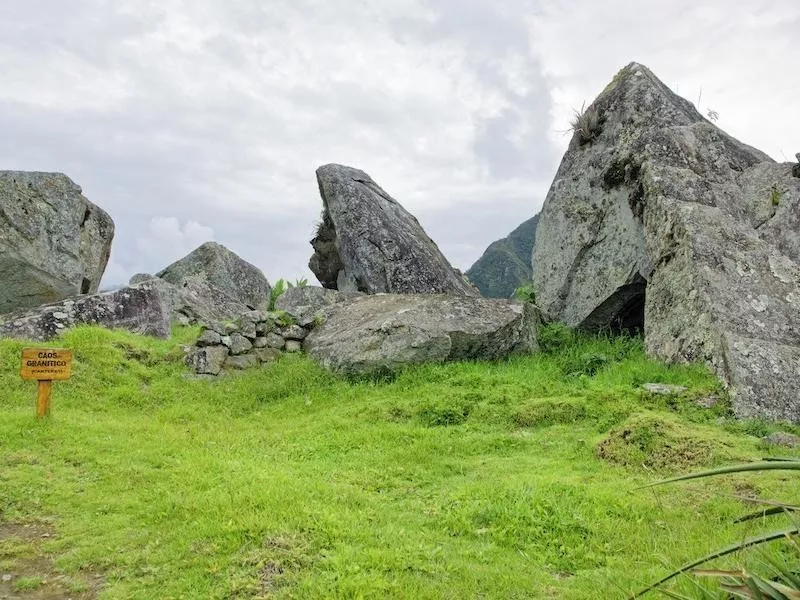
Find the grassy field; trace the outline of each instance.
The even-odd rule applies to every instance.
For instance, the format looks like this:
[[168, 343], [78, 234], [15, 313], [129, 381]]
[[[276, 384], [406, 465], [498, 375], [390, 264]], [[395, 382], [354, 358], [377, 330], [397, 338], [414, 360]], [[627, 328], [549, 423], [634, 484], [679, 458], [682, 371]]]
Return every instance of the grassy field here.
[[[0, 341], [0, 573], [25, 574], [3, 584], [20, 598], [45, 598], [48, 581], [57, 578], [73, 597], [126, 598], [621, 598], [687, 560], [761, 530], [764, 524], [733, 525], [732, 518], [749, 510], [743, 498], [758, 496], [798, 502], [800, 493], [793, 475], [743, 475], [641, 490], [636, 488], [669, 474], [768, 455], [757, 438], [771, 430], [765, 423], [731, 421], [718, 383], [701, 367], [668, 367], [644, 358], [639, 340], [578, 339], [540, 355], [494, 364], [456, 364], [411, 369], [390, 382], [345, 381], [325, 373], [303, 356], [291, 356], [265, 368], [213, 380], [193, 378], [182, 364], [182, 347], [197, 331], [183, 328], [166, 342], [85, 327], [52, 344], [74, 349], [73, 379], [55, 384], [52, 418], [38, 423], [34, 418], [35, 383], [18, 378], [20, 342]], [[639, 388], [646, 381], [687, 386], [681, 397], [652, 397]], [[699, 408], [695, 400], [713, 395], [723, 399], [713, 410]], [[692, 590], [689, 579], [678, 582], [678, 589]], [[729, 562], [740, 563], [750, 558], [737, 554]]]

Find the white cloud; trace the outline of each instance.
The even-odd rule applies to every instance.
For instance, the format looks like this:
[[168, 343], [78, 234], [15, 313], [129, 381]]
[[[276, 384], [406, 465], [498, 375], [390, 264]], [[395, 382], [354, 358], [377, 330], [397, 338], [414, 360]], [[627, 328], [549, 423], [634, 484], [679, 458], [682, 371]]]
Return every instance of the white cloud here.
[[135, 241], [136, 252], [126, 256], [118, 256], [113, 252], [103, 280], [104, 284], [114, 286], [126, 283], [132, 275], [144, 272], [154, 274], [175, 261], [181, 258], [204, 243], [216, 239], [212, 228], [191, 220], [182, 224], [178, 218], [159, 216], [151, 218], [146, 229]]
[[65, 171], [83, 187], [87, 197], [112, 213], [118, 229], [107, 281], [131, 270], [157, 270], [205, 240], [189, 222], [211, 224], [216, 239], [263, 269], [269, 278], [307, 276], [308, 240], [321, 206], [313, 170], [327, 162], [350, 164], [366, 171], [420, 219], [454, 265], [466, 269], [489, 243], [532, 215], [540, 206], [565, 145], [570, 110], [592, 100], [620, 67], [633, 60], [645, 63], [668, 84], [693, 100], [702, 86], [704, 104], [720, 112], [720, 127], [779, 158], [795, 154], [800, 125], [793, 112], [800, 91], [793, 45], [800, 23], [800, 8], [793, 0], [753, 3], [748, 11], [735, 11], [723, 0], [635, 3], [630, 0], [584, 0], [484, 2], [480, 0], [395, 0], [389, 3], [356, 3], [343, 0], [276, 0], [267, 4], [244, 0], [81, 0], [5, 0], [0, 6], [0, 132], [0, 168]]

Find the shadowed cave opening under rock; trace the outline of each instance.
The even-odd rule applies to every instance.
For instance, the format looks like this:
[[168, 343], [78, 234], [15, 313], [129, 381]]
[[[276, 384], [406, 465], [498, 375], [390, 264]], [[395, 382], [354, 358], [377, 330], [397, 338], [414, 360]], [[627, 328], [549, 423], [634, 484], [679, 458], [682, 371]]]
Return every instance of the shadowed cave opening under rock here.
[[638, 274], [636, 278], [632, 283], [621, 287], [592, 312], [584, 321], [581, 326], [582, 329], [595, 332], [600, 331], [609, 331], [615, 334], [641, 335], [644, 331], [644, 319], [646, 288], [646, 280]]

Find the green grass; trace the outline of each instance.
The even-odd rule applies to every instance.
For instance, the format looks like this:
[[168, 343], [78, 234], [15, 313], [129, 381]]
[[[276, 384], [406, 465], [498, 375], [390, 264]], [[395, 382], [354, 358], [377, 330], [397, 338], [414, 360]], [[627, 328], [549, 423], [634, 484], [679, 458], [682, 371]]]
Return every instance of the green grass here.
[[[183, 365], [180, 344], [189, 342], [197, 330], [178, 330], [174, 341], [159, 341], [93, 328], [79, 328], [52, 345], [74, 349], [73, 379], [54, 383], [52, 418], [37, 422], [34, 418], [35, 384], [18, 379], [20, 342], [0, 341], [0, 522], [50, 522], [59, 534], [44, 545], [59, 570], [69, 576], [95, 571], [105, 576], [101, 598], [621, 598], [690, 559], [751, 533], [759, 524], [733, 525], [747, 494], [798, 501], [796, 485], [785, 475], [765, 474], [645, 490], [634, 489], [670, 473], [761, 457], [766, 452], [745, 425], [730, 421], [724, 403], [712, 410], [699, 409], [693, 400], [712, 394], [724, 396], [716, 380], [700, 367], [668, 367], [645, 358], [639, 340], [574, 337], [551, 342], [549, 353], [494, 364], [468, 363], [413, 368], [388, 382], [341, 380], [321, 370], [303, 356], [287, 356], [267, 367], [215, 380], [193, 378]], [[638, 388], [644, 382], [671, 383], [689, 388], [679, 397], [652, 397]], [[752, 427], [759, 434], [774, 427], [760, 422]]]

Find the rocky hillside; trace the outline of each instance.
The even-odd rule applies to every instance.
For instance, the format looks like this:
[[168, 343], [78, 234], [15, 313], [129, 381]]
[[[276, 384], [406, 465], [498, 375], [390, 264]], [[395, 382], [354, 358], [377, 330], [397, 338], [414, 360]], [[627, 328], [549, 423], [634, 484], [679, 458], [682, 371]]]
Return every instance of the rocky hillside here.
[[522, 223], [507, 236], [490, 244], [484, 253], [466, 273], [467, 277], [481, 292], [483, 296], [493, 298], [509, 298], [517, 288], [531, 280], [532, 273], [530, 261], [538, 224], [539, 214]]

